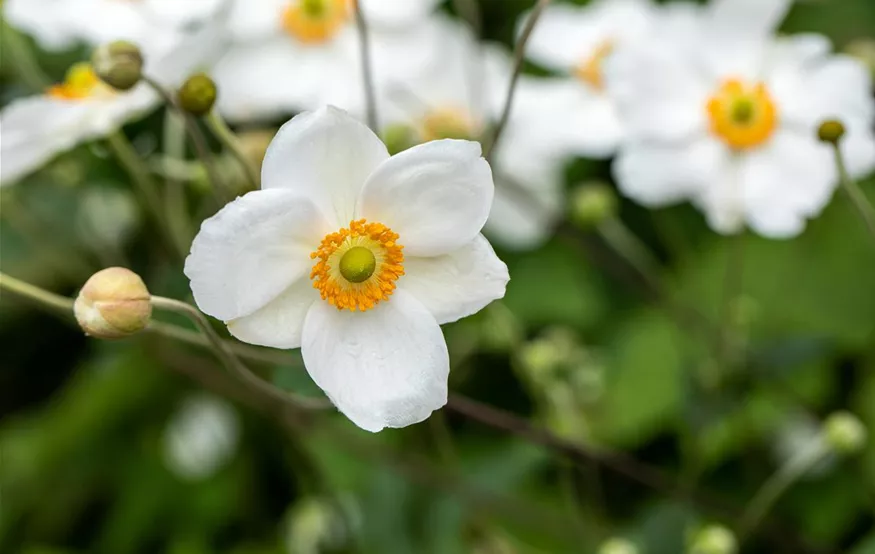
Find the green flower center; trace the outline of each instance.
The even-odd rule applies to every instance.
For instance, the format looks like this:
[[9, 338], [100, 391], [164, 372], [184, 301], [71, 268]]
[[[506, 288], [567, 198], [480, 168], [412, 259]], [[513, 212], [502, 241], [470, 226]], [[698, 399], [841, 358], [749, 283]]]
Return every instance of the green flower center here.
[[340, 274], [348, 281], [354, 283], [362, 283], [372, 276], [376, 268], [376, 259], [373, 253], [370, 249], [361, 246], [357, 246], [348, 250], [342, 257], [339, 264]]

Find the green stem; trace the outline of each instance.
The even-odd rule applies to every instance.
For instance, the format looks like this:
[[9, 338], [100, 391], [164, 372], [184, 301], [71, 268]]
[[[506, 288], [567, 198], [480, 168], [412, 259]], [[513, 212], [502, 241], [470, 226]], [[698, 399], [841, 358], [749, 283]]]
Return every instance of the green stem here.
[[607, 244], [619, 253], [648, 281], [657, 281], [660, 273], [660, 264], [644, 243], [617, 217], [610, 217], [598, 225], [597, 231]]
[[[169, 229], [180, 252], [188, 251], [193, 236], [191, 230], [184, 184], [173, 176], [168, 174], [165, 179], [164, 202]], [[185, 130], [183, 121], [174, 111], [168, 110], [165, 115], [164, 127], [163, 131], [164, 139], [165, 157], [170, 160], [184, 161], [185, 153]]]
[[242, 149], [237, 137], [218, 113], [217, 111], [213, 110], [206, 119], [206, 123], [210, 128], [214, 135], [230, 152], [244, 170], [247, 180], [252, 190], [258, 189], [260, 180], [257, 170], [254, 165], [246, 156]]
[[322, 409], [330, 407], [330, 403], [321, 400], [306, 398], [284, 392], [265, 382], [249, 369], [218, 334], [212, 326], [206, 316], [196, 308], [184, 302], [158, 296], [152, 296], [151, 301], [154, 307], [177, 313], [188, 318], [199, 328], [209, 341], [215, 352], [227, 369], [254, 390], [266, 397], [278, 402], [284, 403], [296, 408], [305, 409]]
[[26, 85], [35, 92], [42, 92], [53, 82], [41, 69], [33, 53], [20, 34], [6, 23], [4, 18], [0, 24], [0, 37], [2, 41], [4, 53], [7, 54], [17, 74]]
[[372, 62], [370, 38], [368, 25], [362, 9], [360, 5], [360, 0], [354, 0], [355, 19], [358, 33], [362, 72], [364, 93], [366, 106], [366, 114], [368, 126], [376, 133], [379, 132], [378, 126], [379, 122], [377, 113], [376, 100], [376, 92]]
[[72, 314], [73, 306], [73, 300], [63, 296], [55, 294], [0, 272], [0, 289], [9, 291], [19, 296], [30, 300], [38, 304], [57, 312], [63, 312]]
[[158, 185], [152, 177], [150, 169], [142, 159], [125, 135], [120, 131], [115, 131], [106, 136], [107, 144], [119, 162], [126, 171], [136, 187], [139, 195], [145, 205], [150, 216], [154, 221], [160, 233], [170, 246], [174, 248], [174, 252], [178, 252], [175, 246], [175, 242], [170, 234], [164, 214]]
[[818, 437], [796, 456], [792, 458], [773, 475], [760, 489], [749, 504], [742, 517], [739, 526], [739, 537], [743, 539], [750, 535], [765, 517], [776, 502], [798, 479], [804, 475], [829, 452], [829, 448], [822, 438]]
[[871, 236], [875, 241], [875, 210], [868, 201], [864, 193], [856, 181], [849, 175], [840, 146], [837, 143], [833, 145], [837, 169], [839, 174], [840, 182], [866, 225]]
[[183, 109], [179, 105], [169, 92], [157, 81], [147, 76], [143, 76], [143, 81], [151, 87], [162, 99], [169, 109], [173, 110], [183, 119], [187, 133], [194, 147], [198, 157], [206, 169], [218, 207], [223, 206], [229, 198], [224, 197], [227, 190], [217, 170], [205, 136], [193, 116]]

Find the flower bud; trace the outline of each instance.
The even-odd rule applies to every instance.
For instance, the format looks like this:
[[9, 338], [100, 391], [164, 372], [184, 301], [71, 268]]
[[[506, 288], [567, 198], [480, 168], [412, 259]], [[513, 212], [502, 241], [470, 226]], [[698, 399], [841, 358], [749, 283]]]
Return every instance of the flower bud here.
[[203, 73], [198, 73], [188, 78], [177, 93], [178, 102], [182, 109], [191, 114], [200, 117], [209, 113], [212, 109], [215, 103], [217, 95], [217, 88], [215, 82], [207, 75]]
[[111, 267], [98, 272], [87, 281], [81, 290], [74, 304], [74, 314], [80, 326], [87, 335], [102, 339], [118, 339], [132, 335], [144, 329], [150, 321], [152, 309], [149, 292], [140, 277], [128, 269], [117, 267]]
[[417, 134], [413, 128], [404, 124], [394, 124], [385, 128], [382, 134], [382, 138], [390, 155], [394, 155], [408, 149], [417, 144]]
[[571, 218], [577, 224], [583, 227], [592, 227], [615, 215], [617, 211], [617, 197], [610, 187], [600, 182], [594, 182], [577, 185], [571, 193]]
[[142, 75], [143, 59], [140, 49], [134, 43], [119, 40], [99, 46], [93, 53], [91, 62], [96, 75], [104, 82], [115, 89], [122, 91], [128, 91], [140, 82]]
[[832, 144], [837, 144], [843, 137], [845, 133], [845, 127], [839, 120], [829, 120], [822, 122], [818, 129], [818, 137], [820, 141]]
[[824, 437], [828, 445], [834, 449], [837, 453], [849, 455], [857, 453], [865, 446], [867, 439], [867, 429], [857, 417], [849, 412], [841, 411], [828, 416], [824, 424]]
[[694, 537], [689, 549], [689, 554], [735, 554], [738, 549], [737, 541], [733, 533], [723, 526], [717, 525], [710, 525], [700, 530]]
[[638, 550], [635, 544], [625, 539], [619, 538], [611, 538], [603, 543], [598, 550], [598, 554], [638, 554]]

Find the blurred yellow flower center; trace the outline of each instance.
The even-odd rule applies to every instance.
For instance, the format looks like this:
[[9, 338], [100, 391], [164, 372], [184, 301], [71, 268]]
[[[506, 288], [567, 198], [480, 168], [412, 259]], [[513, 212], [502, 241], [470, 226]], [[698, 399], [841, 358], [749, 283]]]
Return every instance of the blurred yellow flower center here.
[[350, 0], [292, 0], [282, 12], [282, 25], [284, 30], [302, 43], [315, 44], [326, 42], [336, 35], [350, 18], [351, 12], [349, 4]]
[[737, 79], [729, 79], [724, 82], [707, 102], [707, 111], [709, 116], [711, 131], [733, 149], [742, 150], [753, 148], [762, 145], [773, 135], [778, 123], [778, 110], [764, 83], [747, 84]]
[[350, 226], [325, 236], [317, 250], [311, 254], [311, 258], [318, 260], [311, 271], [310, 278], [323, 299], [340, 310], [365, 311], [374, 307], [381, 301], [389, 299], [395, 289], [397, 279], [404, 274], [402, 246], [397, 243], [398, 235], [381, 223], [369, 223], [363, 219], [350, 222]]
[[598, 91], [604, 90], [604, 74], [603, 67], [605, 59], [610, 55], [614, 48], [613, 41], [607, 40], [599, 44], [595, 49], [591, 56], [578, 64], [574, 71], [574, 75], [579, 79]]
[[419, 131], [423, 142], [444, 139], [472, 139], [475, 133], [475, 125], [465, 110], [452, 107], [431, 110], [420, 120]]
[[90, 63], [85, 62], [81, 62], [74, 65], [68, 70], [64, 82], [49, 87], [45, 94], [51, 97], [66, 100], [80, 100], [95, 96], [99, 94], [103, 95], [112, 93], [111, 89], [102, 83], [94, 71]]

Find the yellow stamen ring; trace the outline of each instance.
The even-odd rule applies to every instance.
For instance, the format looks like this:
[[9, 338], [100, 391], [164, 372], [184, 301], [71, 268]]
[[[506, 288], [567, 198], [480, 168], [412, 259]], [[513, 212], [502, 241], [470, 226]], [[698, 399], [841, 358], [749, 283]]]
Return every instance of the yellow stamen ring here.
[[299, 41], [309, 44], [316, 44], [325, 42], [335, 36], [350, 18], [351, 14], [349, 0], [293, 0], [284, 10], [281, 17], [281, 23], [284, 30]]
[[317, 250], [311, 254], [311, 259], [318, 259], [310, 274], [313, 285], [320, 292], [321, 298], [340, 310], [365, 311], [374, 307], [381, 301], [389, 299], [396, 287], [396, 280], [404, 274], [402, 245], [397, 243], [399, 236], [383, 224], [368, 222], [364, 219], [350, 222], [350, 226], [325, 236]]
[[764, 83], [749, 85], [737, 79], [729, 79], [723, 83], [707, 102], [707, 108], [712, 133], [722, 140], [734, 150], [743, 150], [760, 146], [771, 137], [778, 125], [778, 109]]
[[50, 97], [63, 100], [80, 100], [95, 96], [97, 92], [110, 94], [112, 93], [111, 89], [102, 83], [97, 76], [90, 63], [86, 62], [79, 62], [70, 67], [63, 83], [49, 87], [46, 93]]
[[610, 40], [606, 40], [597, 46], [590, 57], [584, 60], [575, 68], [573, 72], [576, 77], [596, 90], [600, 92], [604, 90], [604, 62], [614, 49], [614, 43]]

